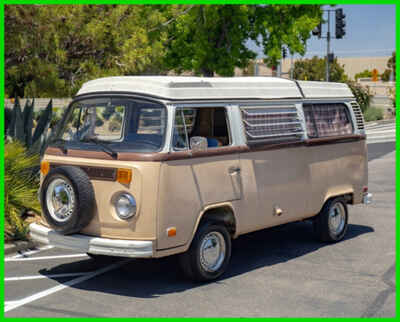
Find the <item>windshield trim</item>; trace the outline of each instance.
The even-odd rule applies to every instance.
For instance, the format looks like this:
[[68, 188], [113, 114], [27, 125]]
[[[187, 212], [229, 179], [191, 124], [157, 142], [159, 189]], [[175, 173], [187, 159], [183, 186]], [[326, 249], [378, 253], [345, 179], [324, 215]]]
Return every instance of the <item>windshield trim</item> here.
[[[169, 122], [168, 107], [165, 101], [150, 98], [138, 95], [124, 94], [112, 92], [102, 92], [100, 93], [92, 93], [76, 96], [73, 99], [68, 105], [62, 116], [59, 124], [64, 124], [66, 119], [69, 115], [75, 103], [84, 100], [99, 98], [122, 98], [143, 101], [160, 105], [161, 108], [165, 109], [165, 115], [166, 119], [163, 138], [159, 149], [152, 151], [122, 150], [116, 148], [114, 152], [121, 153], [127, 153], [144, 154], [155, 153], [168, 152], [167, 141]], [[60, 145], [63, 145], [63, 149], [72, 150], [76, 150], [98, 152], [103, 152], [101, 148], [96, 144], [92, 142], [87, 142], [81, 141], [72, 143], [61, 138], [57, 142], [51, 141], [48, 146], [53, 148], [61, 148]], [[127, 118], [130, 113], [126, 113], [124, 119], [122, 139], [124, 138], [126, 124], [128, 120]], [[59, 137], [63, 128], [59, 125], [55, 134], [55, 137]], [[101, 140], [102, 143], [109, 144], [113, 143]]]

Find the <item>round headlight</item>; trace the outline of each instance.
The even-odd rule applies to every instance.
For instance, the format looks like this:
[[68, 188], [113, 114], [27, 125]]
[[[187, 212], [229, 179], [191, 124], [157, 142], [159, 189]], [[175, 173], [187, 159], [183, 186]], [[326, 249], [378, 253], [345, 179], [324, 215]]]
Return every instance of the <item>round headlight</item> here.
[[127, 193], [121, 193], [117, 198], [115, 202], [115, 207], [117, 215], [122, 219], [127, 219], [135, 215], [136, 213], [136, 201], [134, 197], [131, 194]]

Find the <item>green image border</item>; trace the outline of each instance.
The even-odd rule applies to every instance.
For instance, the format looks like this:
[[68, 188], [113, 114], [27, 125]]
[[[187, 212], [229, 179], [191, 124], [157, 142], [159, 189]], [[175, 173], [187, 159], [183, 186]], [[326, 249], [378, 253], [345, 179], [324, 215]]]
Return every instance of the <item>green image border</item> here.
[[[4, 57], [4, 6], [16, 4], [51, 4], [55, 5], [68, 4], [74, 5], [79, 4], [309, 4], [364, 5], [385, 5], [387, 4], [396, 5], [396, 52], [399, 52], [400, 40], [400, 2], [393, 0], [342, 0], [330, 1], [300, 0], [282, 1], [278, 0], [270, 1], [249, 1], [231, 0], [227, 1], [215, 0], [193, 0], [189, 1], [145, 0], [140, 1], [124, 0], [59, 0], [61, 1], [29, 0], [22, 1], [14, 0], [4, 0], [0, 5], [0, 51], [1, 55], [0, 62], [0, 77], [2, 84], [0, 94], [0, 108], [4, 111], [4, 90], [5, 86]], [[0, 117], [0, 131], [2, 138], [0, 145], [1, 160], [0, 175], [0, 194], [4, 196], [4, 112]], [[399, 139], [400, 135], [400, 115], [397, 110], [396, 117], [396, 186], [400, 185], [399, 178], [400, 164], [397, 159], [397, 153], [400, 147]], [[259, 319], [294, 321], [300, 319], [314, 319], [327, 321], [346, 320], [363, 320], [366, 318], [256, 318]], [[399, 273], [399, 254], [398, 250], [400, 231], [400, 223], [396, 220], [396, 281], [398, 281]], [[94, 318], [29, 318], [29, 321], [35, 321], [63, 319], [85, 320]], [[1, 288], [2, 317], [5, 318], [4, 307], [5, 291], [4, 279], [2, 279]], [[219, 320], [235, 320], [254, 319], [252, 318], [207, 318], [208, 321]], [[400, 191], [396, 189], [396, 219], [400, 208], [400, 203], [397, 202], [400, 198]], [[0, 234], [4, 237], [4, 216], [0, 215]], [[105, 321], [111, 319], [130, 321], [133, 318], [95, 318], [98, 321]], [[1, 238], [1, 244], [0, 248], [4, 259], [4, 238]], [[371, 318], [367, 320], [394, 320], [397, 318]], [[398, 312], [400, 297], [396, 295], [396, 313]], [[4, 215], [4, 202], [0, 202], [0, 213]], [[26, 318], [6, 318], [15, 321], [26, 321]], [[4, 278], [4, 262], [2, 259], [1, 264], [1, 273]], [[160, 318], [137, 318], [134, 320], [155, 320]], [[201, 321], [205, 318], [184, 318], [193, 321]], [[396, 107], [400, 106], [400, 98], [396, 94]], [[183, 318], [168, 318], [168, 320], [177, 321], [183, 320]], [[400, 67], [397, 63], [396, 71], [398, 76], [400, 73]], [[399, 93], [399, 86], [396, 81], [396, 93]]]

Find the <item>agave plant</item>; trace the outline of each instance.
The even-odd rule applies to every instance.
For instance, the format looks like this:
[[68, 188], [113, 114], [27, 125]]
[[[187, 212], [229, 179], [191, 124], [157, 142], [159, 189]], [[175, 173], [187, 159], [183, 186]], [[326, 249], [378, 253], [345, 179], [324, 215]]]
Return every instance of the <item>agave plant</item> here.
[[31, 154], [40, 153], [38, 154], [43, 155], [48, 143], [49, 138], [53, 135], [49, 131], [49, 130], [52, 119], [52, 100], [50, 100], [45, 110], [42, 112], [34, 130], [34, 99], [30, 102], [28, 99], [22, 112], [20, 102], [17, 96], [15, 100], [14, 106], [11, 113], [9, 111], [5, 114], [7, 126], [6, 133], [6, 137], [12, 141], [16, 140], [22, 143], [28, 149], [28, 153]]
[[18, 141], [6, 142], [4, 152], [4, 183], [5, 191], [4, 200], [5, 234], [6, 240], [19, 239], [25, 239], [28, 231], [28, 224], [22, 219], [28, 210], [40, 213], [40, 205], [37, 198], [37, 192], [39, 183], [32, 170], [38, 163], [39, 155], [35, 154], [28, 154], [24, 146]]

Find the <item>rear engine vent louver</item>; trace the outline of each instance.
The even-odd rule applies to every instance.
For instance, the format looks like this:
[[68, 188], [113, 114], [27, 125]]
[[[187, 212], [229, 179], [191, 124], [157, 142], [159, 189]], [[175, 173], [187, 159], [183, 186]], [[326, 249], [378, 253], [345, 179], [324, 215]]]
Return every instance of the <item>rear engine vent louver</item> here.
[[351, 104], [353, 111], [355, 115], [357, 126], [358, 129], [360, 130], [364, 130], [364, 118], [362, 112], [358, 103], [356, 102], [351, 102]]

